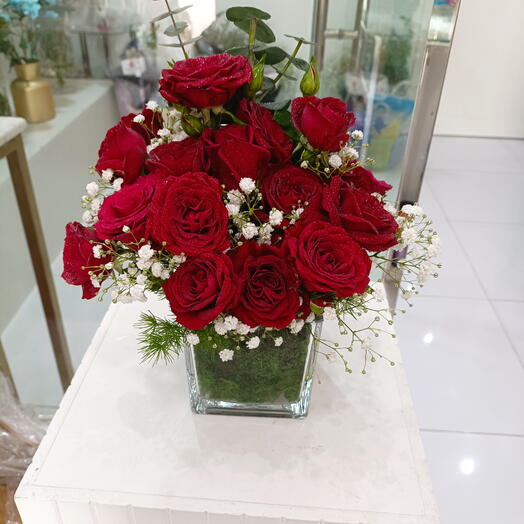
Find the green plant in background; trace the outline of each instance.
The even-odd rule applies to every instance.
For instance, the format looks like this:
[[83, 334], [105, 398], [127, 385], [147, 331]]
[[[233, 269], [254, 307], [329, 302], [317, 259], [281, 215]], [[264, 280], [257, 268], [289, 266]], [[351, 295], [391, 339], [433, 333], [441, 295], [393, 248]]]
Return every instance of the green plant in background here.
[[406, 17], [402, 17], [402, 21], [404, 25], [404, 31], [400, 32], [394, 28], [387, 40], [387, 45], [384, 46], [384, 52], [382, 58], [383, 62], [382, 71], [387, 78], [390, 86], [394, 86], [410, 77], [409, 65], [409, 61], [412, 49], [413, 31], [411, 27], [410, 22]]

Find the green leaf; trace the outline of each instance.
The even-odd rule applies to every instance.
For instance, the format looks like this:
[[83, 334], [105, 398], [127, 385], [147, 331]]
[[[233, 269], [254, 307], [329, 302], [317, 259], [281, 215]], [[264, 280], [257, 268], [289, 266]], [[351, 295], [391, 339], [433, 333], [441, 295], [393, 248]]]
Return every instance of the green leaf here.
[[186, 10], [191, 7], [192, 7], [192, 5], [188, 5], [177, 9], [171, 10], [156, 17], [151, 20], [152, 24], [160, 21], [171, 16], [173, 16], [182, 12]]
[[290, 126], [291, 124], [290, 112], [286, 109], [281, 109], [274, 112], [273, 119], [275, 121], [283, 127], [286, 128]]
[[262, 106], [272, 111], [276, 111], [277, 112], [280, 110], [287, 109], [291, 101], [289, 100], [279, 100], [281, 101], [277, 101], [265, 103], [261, 103]]
[[182, 44], [178, 43], [173, 43], [167, 44], [161, 43], [157, 45], [159, 45], [165, 47], [172, 47], [181, 48], [182, 46], [186, 46], [194, 43], [202, 38], [203, 37], [199, 36], [184, 42]]
[[252, 7], [232, 7], [226, 10], [226, 18], [230, 21], [234, 22], [241, 21], [248, 21], [253, 19], [266, 20], [270, 19], [271, 15], [268, 13], [259, 9]]
[[293, 65], [299, 69], [303, 71], [307, 71], [309, 67], [309, 66], [308, 62], [297, 57], [293, 58], [290, 56]]
[[317, 305], [312, 302], [310, 302], [310, 307], [313, 313], [314, 313], [319, 316], [323, 314], [324, 310], [324, 308]]
[[[273, 32], [265, 22], [257, 19], [256, 25], [256, 29], [255, 36], [256, 40], [266, 43], [270, 43], [275, 42], [276, 38]], [[250, 26], [250, 20], [241, 20], [239, 21], [234, 21], [235, 25], [245, 32], [249, 34]]]
[[285, 78], [295, 81], [297, 80], [297, 78], [293, 76], [286, 72], [287, 73], [283, 73], [282, 70], [281, 70], [273, 65], [271, 67]]
[[283, 35], [285, 36], [294, 39], [294, 40], [302, 42], [304, 44], [312, 45], [316, 45], [315, 42], [305, 40], [303, 37], [299, 37], [287, 34]]
[[266, 64], [271, 65], [279, 63], [286, 59], [288, 55], [285, 50], [275, 46], [263, 48], [259, 50], [255, 50], [255, 55], [259, 60], [264, 54], [266, 57]]
[[176, 28], [172, 25], [165, 29], [164, 31], [164, 35], [172, 37], [182, 33], [188, 26], [188, 23], [184, 21], [180, 21], [182, 22], [178, 22]]
[[[248, 52], [248, 46], [240, 46], [238, 47], [233, 47], [226, 50], [225, 52], [232, 55], [238, 55], [247, 56]], [[264, 48], [263, 46], [259, 46], [255, 45], [253, 49], [256, 53], [263, 50]]]

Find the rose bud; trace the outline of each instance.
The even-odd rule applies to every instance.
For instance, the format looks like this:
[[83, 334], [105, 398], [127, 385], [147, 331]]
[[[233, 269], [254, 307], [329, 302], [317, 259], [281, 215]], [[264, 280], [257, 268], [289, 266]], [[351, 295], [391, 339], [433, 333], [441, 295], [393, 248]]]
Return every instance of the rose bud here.
[[192, 115], [185, 113], [187, 114], [183, 114], [181, 121], [181, 125], [184, 132], [190, 136], [198, 136], [202, 132], [203, 128], [203, 124], [199, 119]]
[[307, 70], [304, 74], [302, 79], [300, 83], [300, 89], [304, 96], [312, 96], [316, 94], [319, 90], [320, 86], [320, 81], [317, 68], [316, 67], [316, 58], [314, 55], [311, 59], [310, 64]]
[[264, 80], [265, 54], [252, 69], [252, 79], [248, 87], [248, 97], [253, 98], [258, 91], [262, 88]]

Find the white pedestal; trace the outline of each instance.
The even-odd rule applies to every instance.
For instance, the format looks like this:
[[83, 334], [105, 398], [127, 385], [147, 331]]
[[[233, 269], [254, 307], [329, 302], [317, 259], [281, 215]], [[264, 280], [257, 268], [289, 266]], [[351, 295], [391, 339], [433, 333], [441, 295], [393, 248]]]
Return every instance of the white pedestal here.
[[[393, 367], [382, 361], [372, 364], [366, 376], [359, 373], [362, 354], [356, 349], [350, 360], [356, 372], [345, 375], [342, 365], [320, 361], [309, 416], [303, 420], [194, 415], [190, 412], [183, 359], [171, 366], [139, 364], [135, 329], [131, 328], [141, 311], [149, 309], [161, 315], [167, 312], [166, 304], [155, 303], [112, 306], [101, 325], [48, 432], [18, 490], [16, 499], [24, 524], [337, 524], [435, 524], [439, 522], [411, 400], [400, 363]], [[377, 350], [399, 363], [400, 355], [393, 338], [384, 337], [377, 339]], [[336, 338], [336, 326], [327, 324], [324, 334]]]

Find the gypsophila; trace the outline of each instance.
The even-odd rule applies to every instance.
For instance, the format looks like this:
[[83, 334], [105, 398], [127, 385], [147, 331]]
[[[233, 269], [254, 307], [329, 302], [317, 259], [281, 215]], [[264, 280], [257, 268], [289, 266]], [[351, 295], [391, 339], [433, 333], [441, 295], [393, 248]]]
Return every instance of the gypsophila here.
[[242, 233], [244, 237], [248, 240], [251, 239], [256, 236], [258, 232], [258, 228], [257, 227], [254, 223], [248, 222], [242, 226]]
[[145, 116], [141, 114], [137, 114], [133, 119], [133, 122], [140, 124], [144, 122], [145, 120]]
[[360, 130], [354, 130], [353, 132], [352, 130], [351, 137], [355, 140], [360, 141], [362, 140], [364, 136], [362, 131]]
[[239, 184], [240, 189], [246, 194], [250, 194], [252, 192], [256, 189], [256, 185], [254, 180], [250, 178], [241, 178]]
[[99, 190], [99, 187], [97, 183], [96, 182], [92, 182], [86, 185], [86, 191], [89, 197], [94, 197], [98, 194]]
[[114, 173], [112, 169], [105, 169], [101, 171], [101, 176], [103, 180], [109, 183], [110, 182], [112, 178]]
[[274, 340], [274, 344], [276, 347], [280, 347], [283, 343], [283, 337], [279, 336]]
[[272, 208], [269, 214], [269, 224], [272, 226], [277, 226], [281, 224], [283, 219], [283, 215], [282, 211]]
[[233, 360], [234, 355], [234, 351], [229, 349], [224, 349], [219, 352], [219, 356], [222, 361], [225, 362]]
[[152, 100], [151, 100], [146, 103], [146, 108], [150, 110], [154, 110], [158, 109], [159, 106], [158, 103]]
[[195, 345], [199, 344], [200, 340], [199, 336], [198, 335], [194, 333], [191, 333], [187, 335], [186, 339], [188, 343], [194, 346]]
[[341, 158], [337, 153], [330, 155], [328, 162], [330, 166], [336, 169], [342, 166], [342, 160]]
[[246, 346], [250, 349], [254, 349], [259, 347], [260, 343], [260, 339], [258, 336], [254, 336], [247, 341]]

